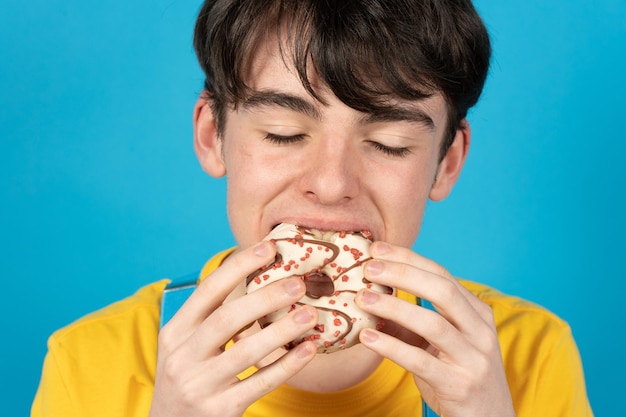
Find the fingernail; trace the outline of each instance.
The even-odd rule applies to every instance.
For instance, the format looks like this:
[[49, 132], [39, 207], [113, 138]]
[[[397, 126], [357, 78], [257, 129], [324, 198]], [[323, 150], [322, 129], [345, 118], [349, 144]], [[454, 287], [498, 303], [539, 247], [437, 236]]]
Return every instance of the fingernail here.
[[365, 266], [366, 272], [369, 276], [376, 276], [381, 274], [384, 268], [384, 266], [382, 262], [374, 260], [372, 260], [367, 262]]
[[361, 341], [367, 343], [373, 343], [378, 340], [378, 333], [369, 329], [364, 329], [360, 334]]
[[266, 257], [269, 255], [270, 251], [270, 246], [268, 242], [261, 242], [254, 248], [254, 252], [257, 256], [262, 257]]
[[311, 346], [308, 344], [301, 344], [297, 346], [296, 351], [296, 356], [301, 359], [303, 359], [309, 357], [313, 352]]
[[289, 279], [285, 280], [284, 285], [286, 292], [291, 296], [296, 296], [300, 294], [302, 289], [303, 284], [301, 280], [299, 279]]
[[370, 250], [372, 254], [372, 255], [376, 256], [377, 255], [384, 255], [390, 252], [391, 251], [391, 247], [387, 244], [383, 242], [376, 242], [372, 245], [371, 246]]
[[313, 316], [309, 310], [307, 309], [300, 309], [294, 313], [294, 321], [301, 324], [305, 324], [310, 322], [312, 320]]
[[379, 299], [379, 294], [373, 291], [366, 290], [362, 292], [361, 298], [362, 296], [362, 303], [370, 305], [376, 303]]

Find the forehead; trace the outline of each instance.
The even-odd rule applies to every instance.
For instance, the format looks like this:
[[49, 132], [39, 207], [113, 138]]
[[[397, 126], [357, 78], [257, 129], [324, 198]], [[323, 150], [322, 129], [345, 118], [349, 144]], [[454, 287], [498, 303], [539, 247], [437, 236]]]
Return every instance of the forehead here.
[[[258, 44], [258, 46], [251, 57], [249, 68], [245, 77], [245, 84], [254, 91], [259, 91], [269, 88], [275, 89], [282, 88], [293, 91], [300, 90], [304, 93], [307, 93], [306, 89], [297, 72], [293, 58], [294, 55], [286, 42], [280, 42], [273, 36]], [[316, 92], [323, 93], [327, 93], [328, 87], [322, 83], [313, 65], [307, 62], [307, 80]]]
[[[251, 95], [261, 92], [276, 92], [298, 97], [306, 100], [309, 104], [322, 112], [331, 102], [339, 100], [331, 89], [322, 79], [311, 62], [307, 63], [307, 82], [315, 93], [315, 97], [308, 91], [303, 80], [299, 76], [292, 59], [292, 55], [284, 44], [279, 46], [279, 42], [270, 39], [260, 44], [252, 56], [245, 79], [245, 83], [251, 91]], [[420, 114], [424, 114], [433, 121], [433, 128], [437, 130], [445, 126], [447, 119], [447, 103], [441, 93], [435, 92], [426, 98], [418, 100], [409, 100], [387, 96], [377, 104], [376, 110], [369, 111], [355, 110], [366, 115], [387, 115], [401, 111], [407, 112], [414, 111]]]

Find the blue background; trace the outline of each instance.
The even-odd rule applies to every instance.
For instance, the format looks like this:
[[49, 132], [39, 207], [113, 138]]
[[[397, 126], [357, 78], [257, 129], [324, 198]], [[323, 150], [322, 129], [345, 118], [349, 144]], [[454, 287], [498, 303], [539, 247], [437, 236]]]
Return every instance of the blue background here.
[[[37, 385], [47, 337], [52, 331], [93, 310], [133, 293], [138, 287], [163, 277], [181, 275], [197, 270], [211, 253], [233, 244], [224, 213], [224, 181], [211, 179], [201, 171], [192, 150], [191, 113], [203, 81], [191, 48], [192, 26], [200, 2], [188, 0], [85, 1], [81, 0], [1, 0], [0, 5], [0, 291], [0, 357], [3, 415], [27, 415]], [[476, 3], [492, 34], [494, 50], [493, 65], [483, 98], [470, 116], [474, 134], [470, 157], [460, 181], [448, 201], [430, 205], [415, 249], [447, 266], [454, 273], [524, 297], [547, 307], [570, 322], [583, 358], [591, 402], [597, 416], [612, 416], [622, 409], [625, 372], [623, 308], [625, 239], [624, 111], [626, 52], [626, 3], [622, 0], [517, 1], [481, 0]]]

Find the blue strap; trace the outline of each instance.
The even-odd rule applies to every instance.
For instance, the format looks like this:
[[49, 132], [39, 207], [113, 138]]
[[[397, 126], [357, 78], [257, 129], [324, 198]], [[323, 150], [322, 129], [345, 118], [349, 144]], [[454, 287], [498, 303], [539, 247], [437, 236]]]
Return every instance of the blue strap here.
[[194, 273], [173, 280], [165, 287], [162, 298], [161, 305], [161, 310], [160, 327], [162, 328], [174, 315], [194, 291], [197, 286], [198, 273]]
[[[438, 417], [438, 416], [422, 398], [422, 416], [425, 417]], [[433, 305], [427, 300], [418, 298], [417, 300], [418, 304], [419, 305], [424, 308], [426, 308], [433, 311], [436, 311]]]
[[422, 416], [425, 417], [438, 417], [438, 416], [428, 405], [423, 399], [422, 402]]
[[[197, 278], [199, 274], [192, 274], [173, 280], [165, 287], [161, 304], [161, 315], [160, 326], [161, 328], [168, 322], [194, 291], [197, 286]], [[432, 410], [424, 400], [422, 400], [422, 417], [438, 417], [436, 413]], [[435, 310], [431, 303], [426, 300], [418, 299], [418, 304], [425, 308]]]

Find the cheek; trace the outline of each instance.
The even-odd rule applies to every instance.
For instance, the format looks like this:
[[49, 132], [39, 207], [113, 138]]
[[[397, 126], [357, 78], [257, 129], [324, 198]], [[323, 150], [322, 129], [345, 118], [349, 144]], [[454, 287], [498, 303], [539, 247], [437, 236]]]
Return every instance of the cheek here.
[[392, 243], [409, 248], [415, 241], [419, 232], [432, 183], [433, 174], [429, 168], [420, 170], [408, 170], [399, 172], [398, 175], [380, 175], [381, 180], [376, 188], [377, 205], [383, 216], [386, 230], [386, 238]]
[[250, 147], [241, 146], [230, 155], [237, 155], [233, 158], [227, 158], [227, 179], [229, 192], [235, 191], [233, 198], [237, 197], [239, 199], [262, 202], [275, 192], [289, 176], [275, 158], [266, 158], [261, 151]]
[[242, 248], [256, 243], [263, 238], [265, 232], [262, 228], [261, 222], [265, 211], [275, 197], [284, 189], [288, 176], [276, 167], [276, 163], [271, 163], [263, 159], [262, 153], [252, 147], [243, 145], [236, 148], [227, 148], [225, 151], [227, 191], [227, 211], [230, 225], [235, 238]]
[[373, 179], [380, 194], [387, 196], [391, 203], [400, 207], [414, 207], [427, 200], [434, 179], [435, 171], [429, 164], [423, 163], [412, 163], [407, 166], [397, 165], [378, 173]]

